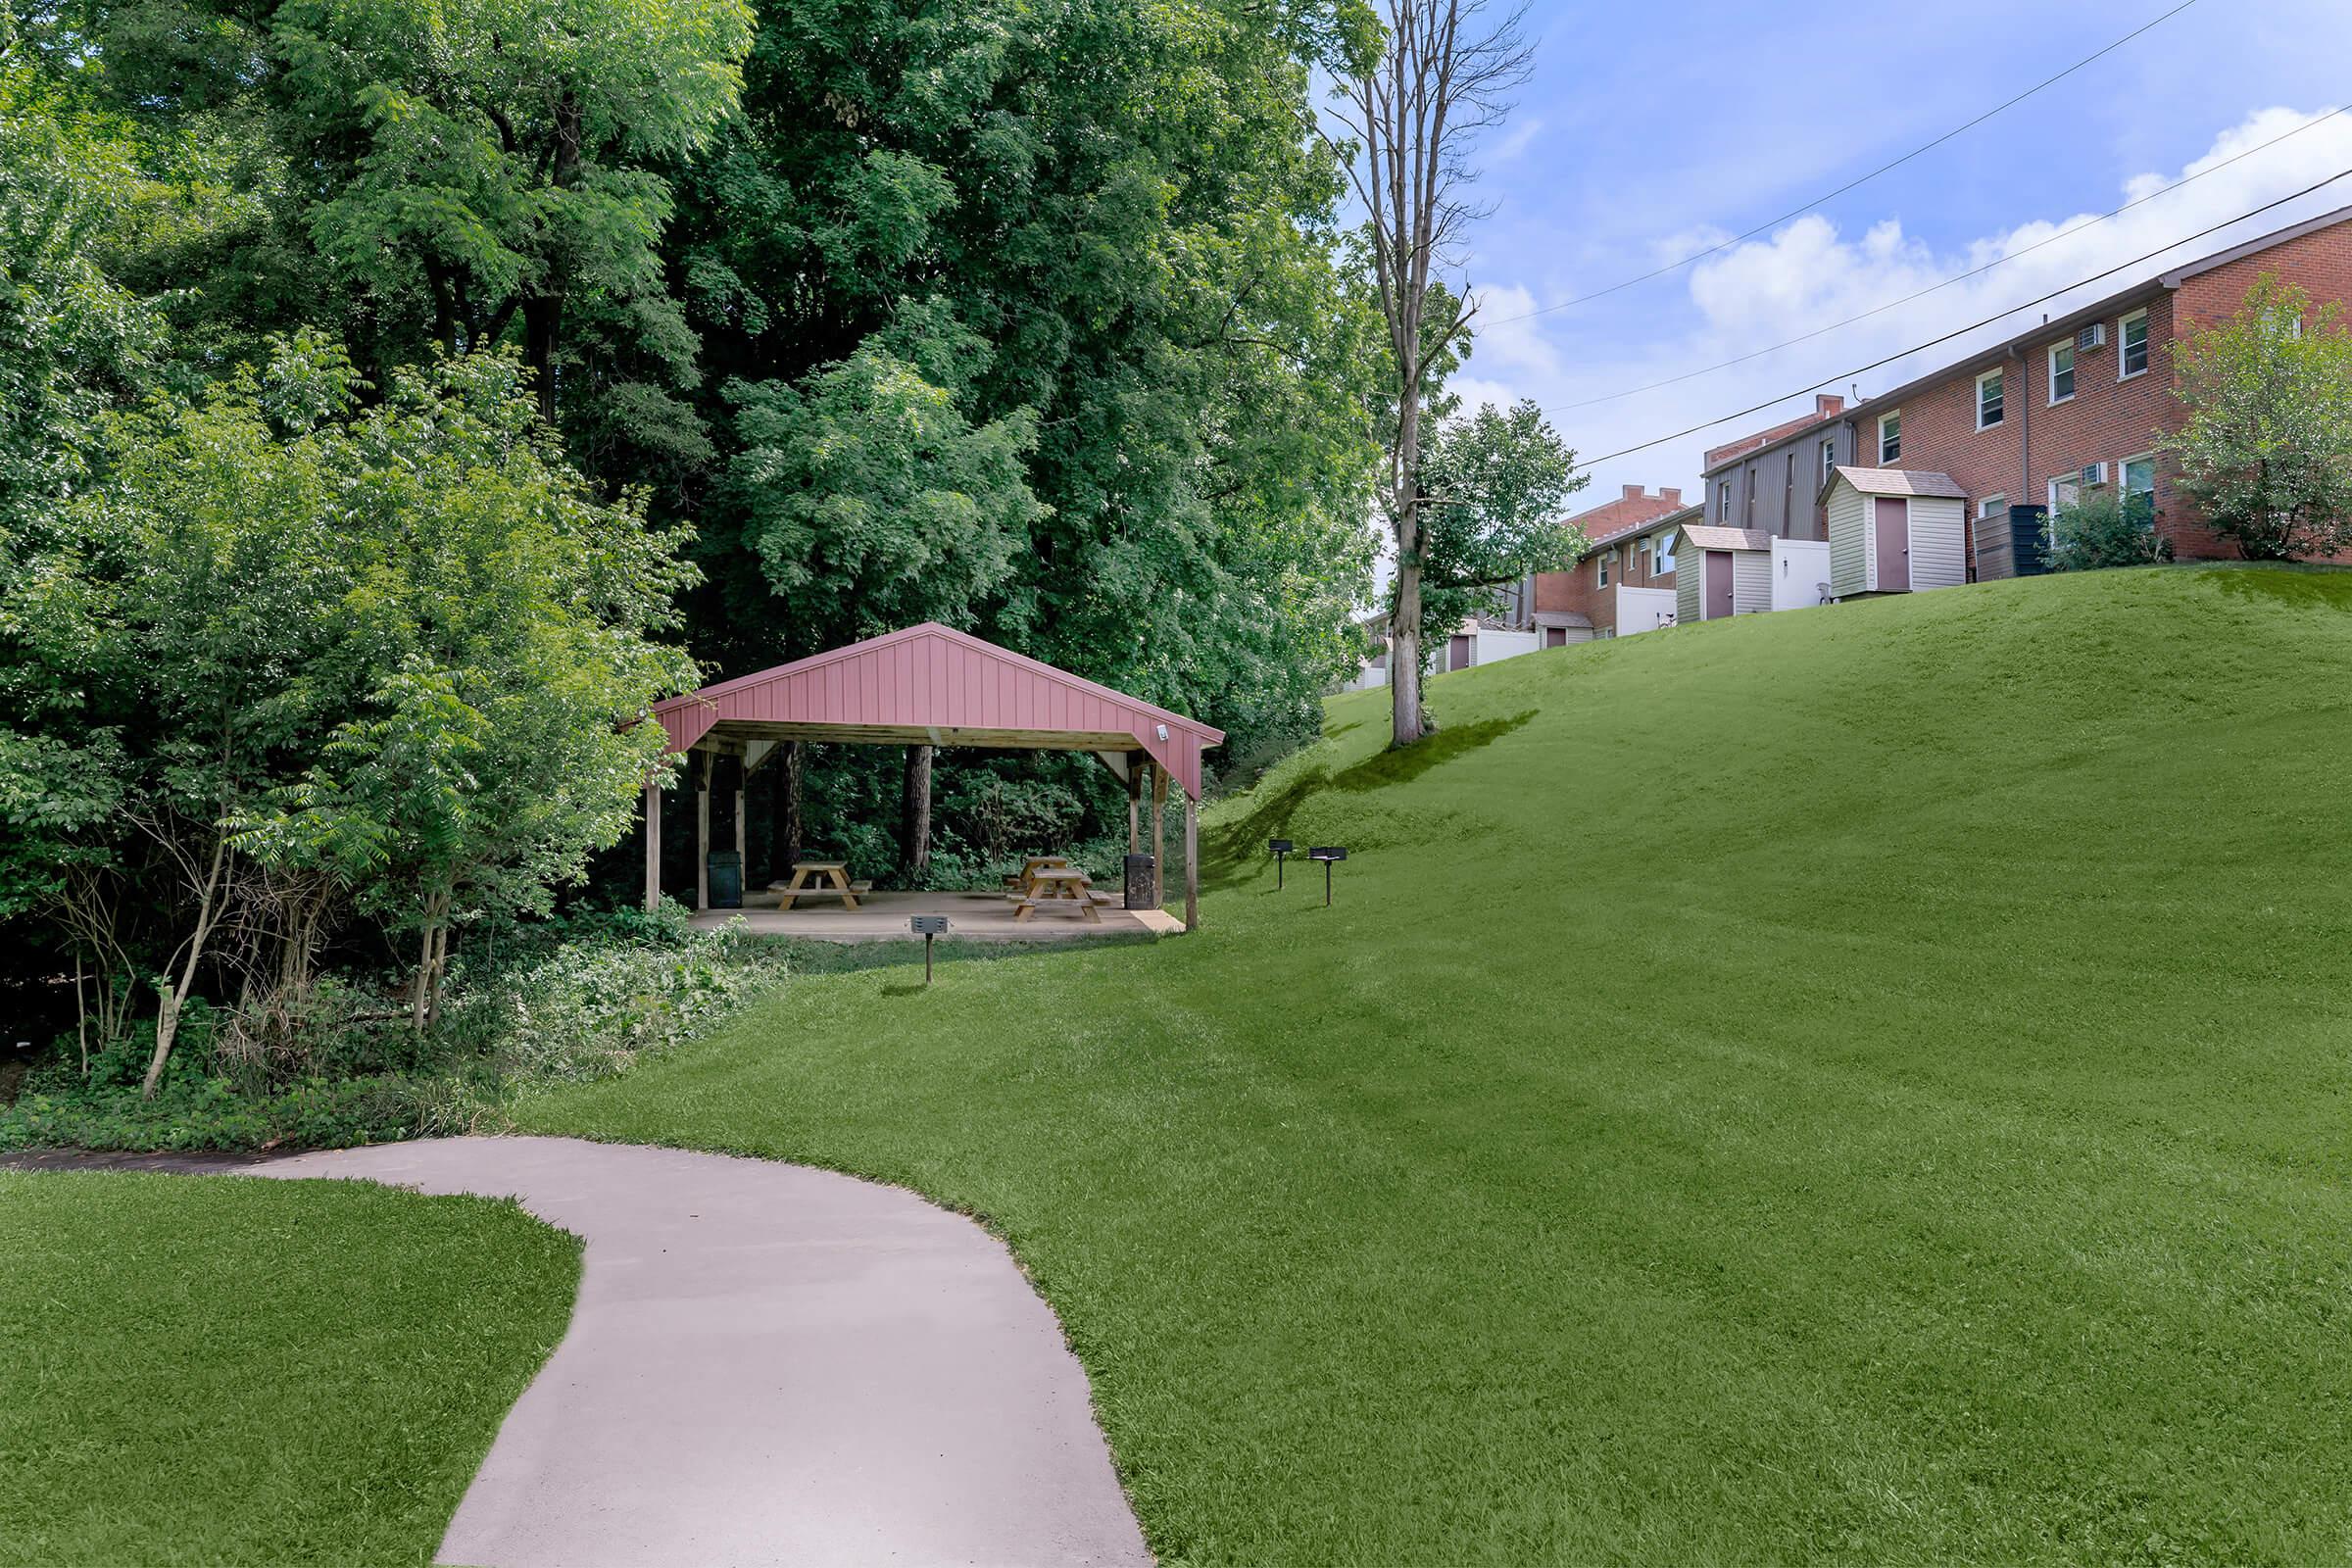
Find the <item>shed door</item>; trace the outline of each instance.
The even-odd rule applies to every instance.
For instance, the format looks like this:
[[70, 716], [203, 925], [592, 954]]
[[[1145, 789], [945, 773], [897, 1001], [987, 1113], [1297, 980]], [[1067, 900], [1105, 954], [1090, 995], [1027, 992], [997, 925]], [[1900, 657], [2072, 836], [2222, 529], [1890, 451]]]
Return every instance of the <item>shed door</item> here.
[[1880, 497], [1875, 500], [1878, 561], [1878, 587], [1880, 591], [1907, 591], [1910, 586], [1909, 564], [1910, 547], [1907, 499], [1898, 497]]
[[1454, 634], [1449, 640], [1447, 670], [1458, 670], [1471, 665], [1471, 638], [1465, 634]]
[[1566, 641], [1565, 628], [1554, 627], [1545, 629], [1545, 647], [1557, 647], [1564, 646]]
[[1709, 550], [1704, 557], [1704, 602], [1702, 608], [1702, 618], [1730, 617], [1734, 612], [1733, 580], [1734, 576], [1733, 558], [1730, 552]]

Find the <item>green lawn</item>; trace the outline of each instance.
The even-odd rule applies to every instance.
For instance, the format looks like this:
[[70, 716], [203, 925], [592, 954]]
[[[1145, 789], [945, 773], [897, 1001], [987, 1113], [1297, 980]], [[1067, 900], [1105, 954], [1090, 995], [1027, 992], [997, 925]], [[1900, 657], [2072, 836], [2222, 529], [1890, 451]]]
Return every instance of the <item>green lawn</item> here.
[[0, 1562], [29, 1564], [425, 1564], [511, 1404], [563, 1335], [578, 1274], [578, 1243], [504, 1202], [417, 1196], [370, 1184], [124, 1174], [0, 1174]]
[[[1223, 869], [1193, 939], [950, 966], [928, 992], [903, 967], [809, 978], [705, 1046], [532, 1107], [534, 1128], [808, 1159], [906, 1184], [983, 1215], [1011, 1241], [1064, 1319], [1152, 1543], [1183, 1563], [2317, 1563], [2352, 1551], [2352, 575], [2182, 568], [2005, 584], [1715, 624], [1529, 657], [1433, 683], [1443, 736], [1401, 765], [1382, 758], [1385, 693], [1335, 701], [1327, 742], [1208, 818]], [[1276, 895], [1264, 838], [1350, 845], [1330, 911], [1310, 867]]]

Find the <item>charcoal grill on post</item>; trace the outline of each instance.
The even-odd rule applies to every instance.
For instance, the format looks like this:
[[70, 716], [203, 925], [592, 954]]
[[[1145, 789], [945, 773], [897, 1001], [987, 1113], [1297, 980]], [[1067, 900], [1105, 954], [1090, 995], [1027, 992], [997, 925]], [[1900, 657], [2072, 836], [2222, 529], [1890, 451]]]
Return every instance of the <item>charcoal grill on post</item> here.
[[1278, 891], [1282, 890], [1284, 871], [1287, 855], [1294, 852], [1295, 847], [1292, 841], [1285, 839], [1274, 839], [1269, 841], [1269, 850], [1277, 859], [1278, 869]]
[[1345, 847], [1327, 846], [1309, 848], [1308, 858], [1323, 862], [1326, 874], [1326, 908], [1332, 905], [1332, 865], [1348, 858], [1348, 851]]

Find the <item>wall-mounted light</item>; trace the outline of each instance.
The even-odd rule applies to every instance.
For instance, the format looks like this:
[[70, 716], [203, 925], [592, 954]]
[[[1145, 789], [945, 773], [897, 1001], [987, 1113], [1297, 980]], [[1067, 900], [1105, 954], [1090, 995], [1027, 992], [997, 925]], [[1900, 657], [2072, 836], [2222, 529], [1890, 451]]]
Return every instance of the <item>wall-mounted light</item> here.
[[1328, 846], [1309, 848], [1308, 858], [1324, 863], [1326, 874], [1326, 906], [1330, 907], [1332, 900], [1332, 865], [1336, 862], [1347, 858], [1348, 852], [1345, 847]]
[[1158, 741], [1165, 742], [1169, 739], [1169, 731], [1166, 723], [1157, 723], [1155, 727], [1155, 737]]

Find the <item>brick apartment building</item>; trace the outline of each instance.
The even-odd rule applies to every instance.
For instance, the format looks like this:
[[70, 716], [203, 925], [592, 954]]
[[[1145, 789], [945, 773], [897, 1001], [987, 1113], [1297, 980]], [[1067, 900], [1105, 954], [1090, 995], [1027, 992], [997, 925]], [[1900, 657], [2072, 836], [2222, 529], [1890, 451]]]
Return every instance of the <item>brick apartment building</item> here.
[[1683, 522], [1698, 520], [1698, 508], [1685, 505], [1681, 489], [1667, 486], [1652, 495], [1642, 485], [1627, 485], [1618, 498], [1572, 516], [1591, 544], [1568, 570], [1534, 574], [1525, 598], [1532, 610], [1521, 624], [1543, 633], [1544, 647], [1615, 635], [1619, 621], [1618, 587], [1673, 589], [1673, 541]]
[[2173, 487], [2173, 462], [2155, 451], [2158, 435], [2180, 428], [2185, 411], [2176, 395], [2172, 349], [2178, 339], [2235, 313], [2262, 272], [2273, 272], [2320, 301], [2352, 299], [2352, 208], [2345, 208], [2184, 265], [1847, 410], [1842, 424], [1852, 463], [1867, 467], [1947, 475], [1967, 497], [1967, 555], [1971, 579], [1993, 579], [2041, 570], [2039, 537], [2046, 513], [2090, 486], [2111, 486], [2148, 510], [2181, 559], [2230, 558], [2237, 551], [2211, 530]]

